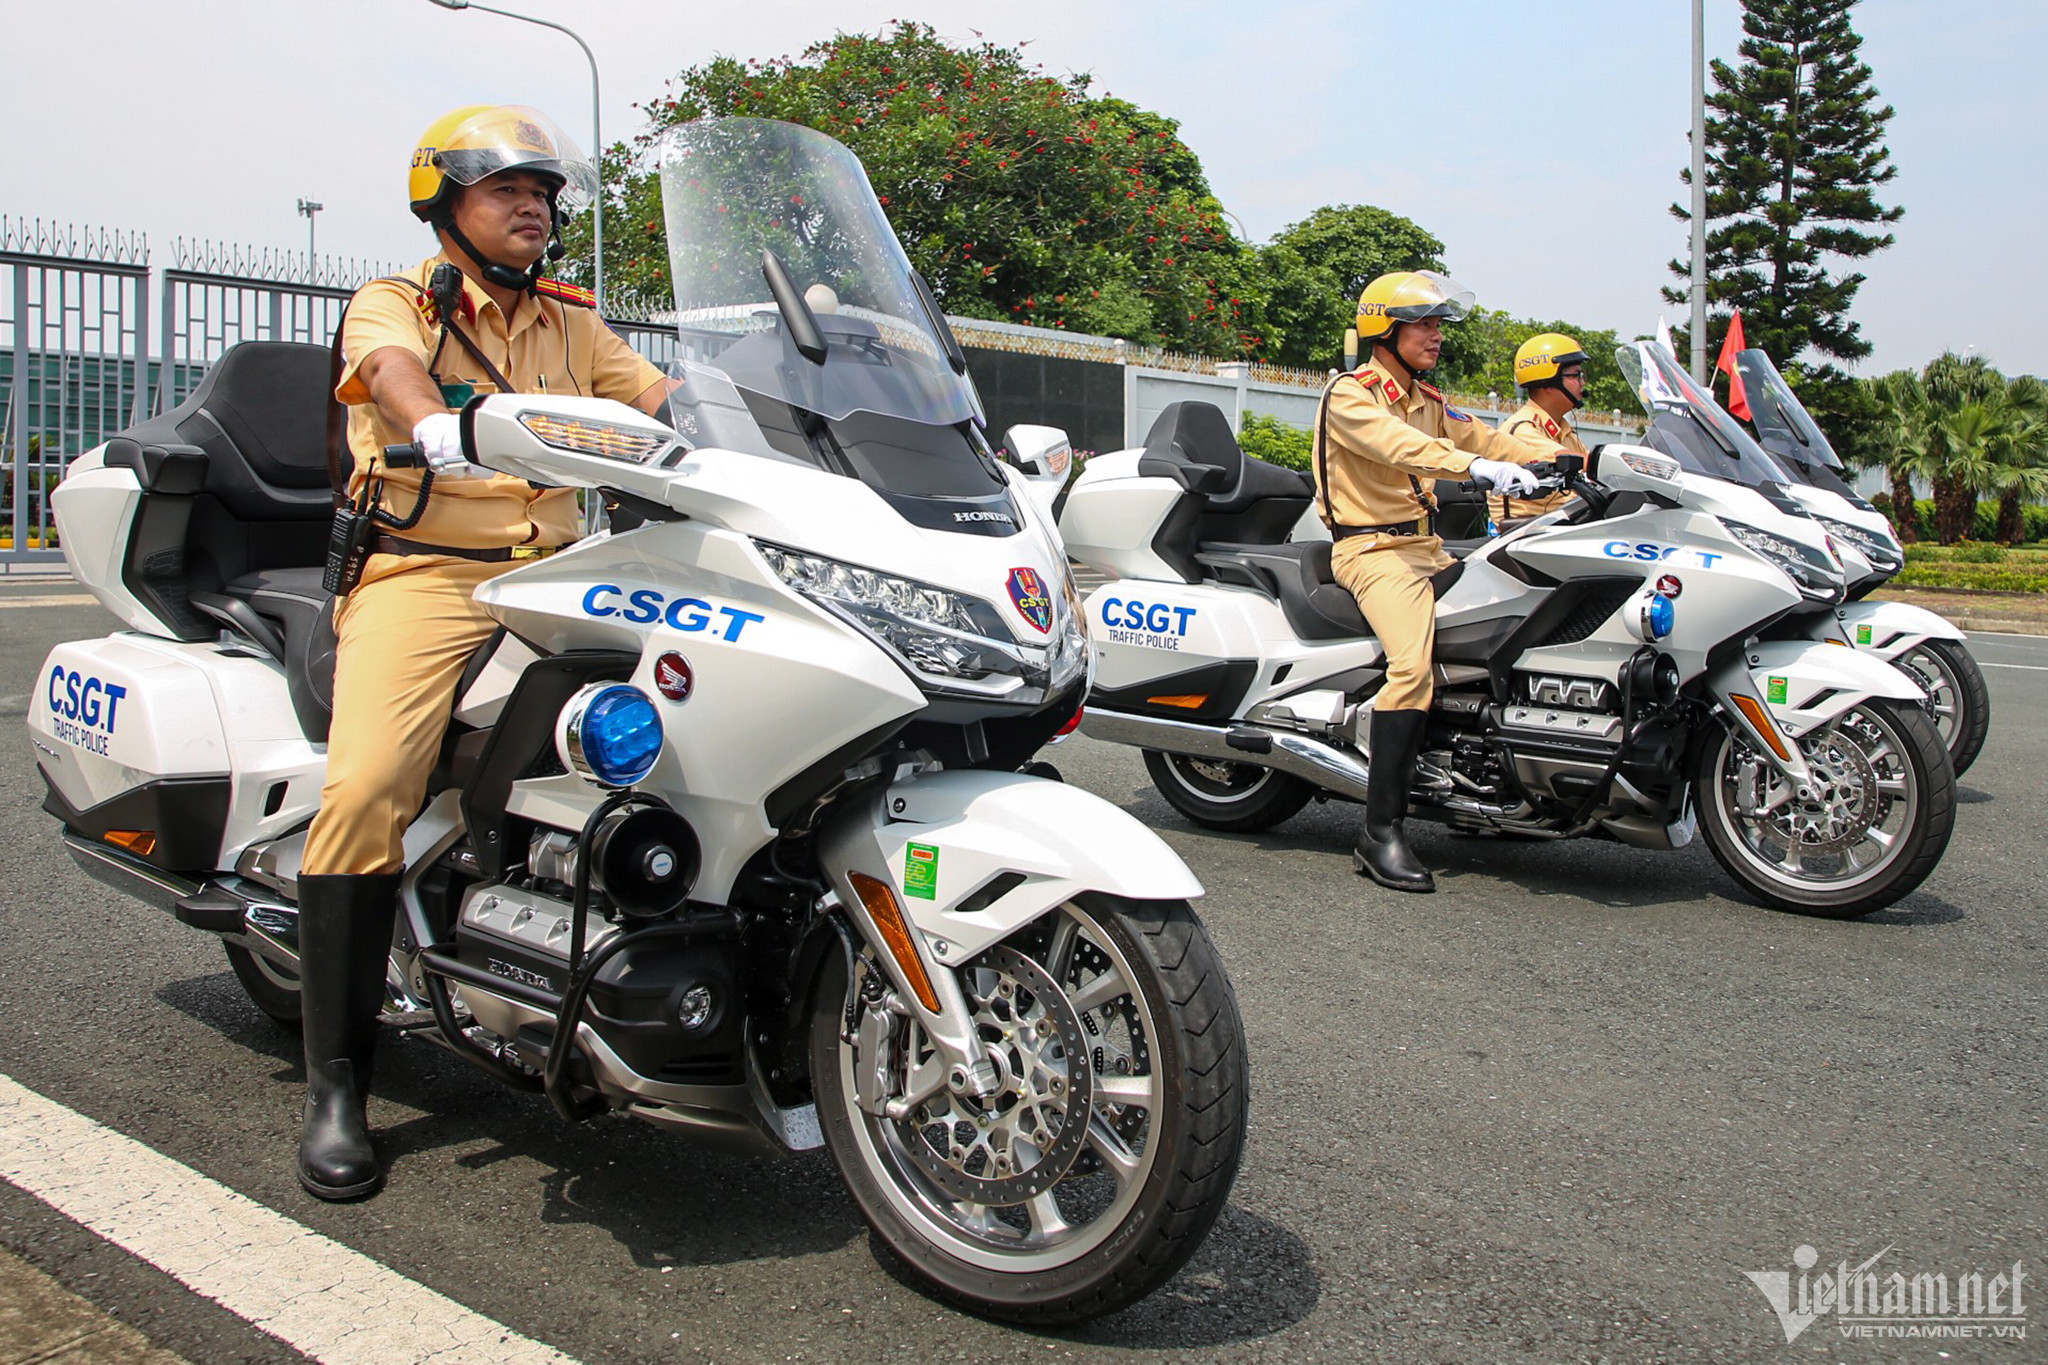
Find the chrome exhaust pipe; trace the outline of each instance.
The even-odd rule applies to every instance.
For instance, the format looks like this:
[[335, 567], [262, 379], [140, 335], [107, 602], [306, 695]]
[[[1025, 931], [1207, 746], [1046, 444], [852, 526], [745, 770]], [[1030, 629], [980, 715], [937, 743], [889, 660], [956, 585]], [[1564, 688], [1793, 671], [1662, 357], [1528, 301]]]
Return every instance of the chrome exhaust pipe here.
[[1363, 802], [1368, 790], [1367, 764], [1348, 752], [1300, 733], [1245, 724], [1223, 727], [1135, 715], [1090, 707], [1084, 711], [1079, 730], [1092, 738], [1143, 748], [1269, 768], [1296, 776], [1334, 795]]

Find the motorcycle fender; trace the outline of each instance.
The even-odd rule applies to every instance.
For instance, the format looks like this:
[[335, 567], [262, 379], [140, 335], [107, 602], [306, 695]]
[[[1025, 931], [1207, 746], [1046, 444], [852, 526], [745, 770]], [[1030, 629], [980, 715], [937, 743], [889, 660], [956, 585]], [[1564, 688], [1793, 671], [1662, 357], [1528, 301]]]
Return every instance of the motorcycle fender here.
[[844, 874], [858, 870], [890, 887], [939, 966], [966, 960], [1079, 893], [1093, 890], [1147, 900], [1197, 898], [1204, 889], [1185, 863], [1150, 828], [1092, 793], [1059, 782], [1016, 774], [962, 770], [930, 774], [895, 783], [830, 828], [820, 841], [820, 856], [842, 898], [860, 904]]
[[853, 804], [819, 835], [818, 860], [847, 913], [871, 945], [906, 1003], [920, 996], [853, 875], [881, 884], [907, 925], [911, 948], [938, 1004], [936, 1011], [914, 1006], [928, 1036], [952, 1067], [978, 1068], [983, 1058], [959, 978], [952, 969], [1081, 892], [1098, 891], [1144, 899], [1194, 898], [1203, 892], [1192, 872], [1159, 837], [1122, 810], [1085, 791], [1052, 780], [1015, 774], [964, 770], [911, 777]]
[[1965, 632], [1934, 612], [1905, 603], [1885, 601], [1863, 600], [1844, 604], [1836, 614], [1850, 644], [1888, 662], [1929, 639], [1942, 639], [1960, 642], [1967, 640]]
[[1708, 685], [1733, 722], [1743, 729], [1764, 755], [1791, 780], [1802, 780], [1809, 776], [1796, 739], [1830, 723], [1850, 709], [1873, 696], [1920, 704], [1925, 696], [1909, 676], [1868, 653], [1810, 641], [1757, 642], [1709, 673]]

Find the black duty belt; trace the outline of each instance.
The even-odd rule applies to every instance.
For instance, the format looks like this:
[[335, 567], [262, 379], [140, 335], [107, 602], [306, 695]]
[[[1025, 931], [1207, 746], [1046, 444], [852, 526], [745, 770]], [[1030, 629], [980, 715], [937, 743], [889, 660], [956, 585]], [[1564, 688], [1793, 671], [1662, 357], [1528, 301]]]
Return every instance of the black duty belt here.
[[378, 535], [373, 547], [376, 553], [406, 556], [415, 555], [433, 555], [457, 557], [479, 562], [496, 563], [545, 557], [556, 552], [560, 546], [529, 546], [486, 548], [471, 548], [443, 546], [387, 535]]
[[1335, 524], [1331, 527], [1334, 539], [1340, 541], [1354, 536], [1382, 534], [1397, 536], [1415, 536], [1429, 533], [1427, 529], [1427, 518], [1403, 522], [1372, 525], [1354, 526]]

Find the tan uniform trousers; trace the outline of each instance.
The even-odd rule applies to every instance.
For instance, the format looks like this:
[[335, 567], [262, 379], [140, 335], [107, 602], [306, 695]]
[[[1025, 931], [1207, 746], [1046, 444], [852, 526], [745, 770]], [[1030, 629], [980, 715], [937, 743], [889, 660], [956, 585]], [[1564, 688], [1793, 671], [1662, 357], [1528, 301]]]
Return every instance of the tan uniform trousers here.
[[1444, 552], [1438, 536], [1395, 538], [1368, 534], [1340, 540], [1333, 549], [1332, 564], [1337, 582], [1352, 593], [1387, 657], [1387, 676], [1373, 703], [1375, 711], [1427, 710], [1433, 696], [1432, 666], [1436, 599], [1431, 577], [1456, 562]]
[[402, 835], [419, 810], [452, 713], [455, 689], [473, 652], [498, 626], [472, 598], [478, 584], [520, 565], [515, 562], [490, 564], [452, 557], [372, 555], [356, 589], [336, 603], [337, 653], [326, 774], [321, 804], [311, 827], [301, 871], [314, 874], [363, 874], [396, 871], [403, 865]]

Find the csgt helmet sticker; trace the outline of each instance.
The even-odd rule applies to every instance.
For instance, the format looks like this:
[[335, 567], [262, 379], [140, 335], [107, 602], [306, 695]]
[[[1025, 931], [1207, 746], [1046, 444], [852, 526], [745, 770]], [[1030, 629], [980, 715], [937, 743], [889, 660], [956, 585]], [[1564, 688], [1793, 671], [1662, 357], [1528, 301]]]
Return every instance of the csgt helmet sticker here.
[[1052, 622], [1052, 604], [1041, 577], [1034, 568], [1018, 567], [1010, 571], [1007, 585], [1009, 594], [1021, 615], [1039, 632], [1048, 633]]

